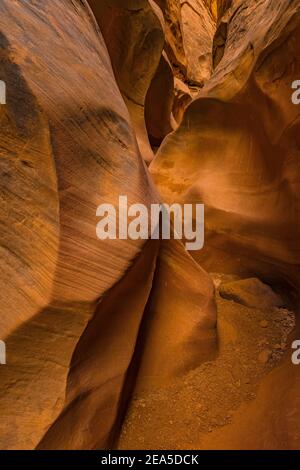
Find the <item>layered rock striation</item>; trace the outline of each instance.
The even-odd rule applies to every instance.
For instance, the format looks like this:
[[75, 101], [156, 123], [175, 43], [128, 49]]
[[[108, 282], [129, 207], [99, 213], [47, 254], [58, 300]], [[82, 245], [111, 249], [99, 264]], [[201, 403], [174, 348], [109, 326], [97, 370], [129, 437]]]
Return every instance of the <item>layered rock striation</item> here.
[[[94, 449], [133, 445], [141, 405], [146, 419], [138, 422], [142, 446], [157, 442], [151, 426], [161, 421], [163, 442], [179, 448], [245, 448], [248, 441], [252, 447], [297, 448], [299, 441], [298, 376], [285, 352], [295, 319], [287, 308], [298, 295], [300, 281], [299, 154], [299, 109], [291, 100], [293, 82], [299, 78], [300, 0], [67, 0], [0, 1], [0, 78], [7, 86], [7, 103], [0, 106], [1, 281], [0, 340], [7, 344], [7, 365], [0, 365], [0, 448], [5, 449]], [[181, 240], [98, 240], [96, 209], [102, 203], [118, 206], [119, 195], [127, 195], [128, 204], [179, 203], [205, 203], [205, 249], [188, 254]], [[177, 404], [174, 413], [178, 423], [183, 406], [187, 433], [179, 425], [173, 434], [172, 396]], [[263, 282], [285, 288], [282, 298]], [[271, 393], [277, 409], [276, 420], [269, 399]], [[220, 398], [220, 383], [229, 393]], [[240, 352], [245, 343], [251, 352]], [[218, 291], [216, 309], [214, 281]], [[225, 276], [228, 282], [215, 283]], [[237, 421], [230, 422], [233, 411]]]

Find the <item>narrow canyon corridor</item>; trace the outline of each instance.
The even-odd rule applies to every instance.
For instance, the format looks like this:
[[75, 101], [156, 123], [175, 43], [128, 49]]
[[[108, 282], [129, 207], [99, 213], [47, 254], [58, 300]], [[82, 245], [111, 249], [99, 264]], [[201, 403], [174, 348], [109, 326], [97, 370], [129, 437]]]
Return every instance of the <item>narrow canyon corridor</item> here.
[[[293, 344], [300, 341], [299, 299], [300, 287], [300, 73], [300, 0], [42, 0], [0, 0], [0, 82], [5, 84], [6, 98], [0, 106], [1, 290], [0, 340], [6, 346], [6, 361], [0, 362], [0, 449], [43, 450], [188, 450], [300, 450], [300, 366], [293, 361]], [[170, 238], [162, 236], [148, 237], [98, 236], [99, 207], [113, 206], [120, 227], [123, 215], [120, 198], [130, 207], [175, 206], [181, 207], [204, 205], [204, 246], [189, 250], [187, 232], [172, 219]], [[194, 211], [189, 226], [199, 227]]]
[[[280, 449], [299, 448], [298, 417], [296, 413], [297, 382], [293, 372], [287, 380], [290, 357], [288, 345], [291, 337], [295, 332], [295, 315], [285, 308], [270, 307], [260, 309], [246, 306], [240, 303], [243, 297], [237, 301], [225, 299], [217, 293], [219, 347], [217, 357], [194, 369], [168, 387], [148, 393], [137, 394], [132, 400], [119, 443], [120, 449], [229, 449]], [[290, 432], [286, 430], [285, 415], [290, 425]]]

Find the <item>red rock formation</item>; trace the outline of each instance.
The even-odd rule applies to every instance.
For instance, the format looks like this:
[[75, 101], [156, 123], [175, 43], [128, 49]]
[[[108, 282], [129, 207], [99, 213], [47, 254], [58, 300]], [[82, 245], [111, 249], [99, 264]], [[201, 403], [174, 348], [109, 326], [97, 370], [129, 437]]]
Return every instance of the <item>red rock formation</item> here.
[[140, 324], [152, 284], [155, 265], [155, 256], [158, 246], [149, 241], [144, 250], [124, 277], [103, 296], [96, 307], [93, 317], [80, 337], [73, 354], [66, 389], [66, 398], [63, 411], [48, 431], [39, 444], [38, 449], [98, 449], [113, 444], [117, 428], [119, 411], [123, 412], [123, 404], [130, 390], [130, 380], [124, 380], [124, 376], [127, 372], [133, 355]]
[[183, 37], [183, 42], [185, 53], [187, 60], [187, 79], [193, 84], [203, 86], [204, 82], [210, 78], [212, 68], [211, 57], [211, 52], [213, 36], [215, 31], [215, 22], [205, 4], [199, 0], [181, 1], [181, 13]]
[[153, 147], [159, 147], [164, 138], [175, 128], [176, 124], [172, 115], [174, 100], [174, 80], [172, 68], [165, 53], [163, 53], [158, 67], [150, 86], [146, 97], [145, 110], [145, 117], [148, 135], [151, 143]]
[[[122, 408], [134, 380], [128, 376], [147, 301], [151, 290], [158, 246], [156, 242], [124, 240], [98, 240], [96, 236], [96, 207], [103, 202], [117, 205], [119, 195], [127, 194], [129, 204], [137, 202], [147, 205], [158, 200], [139, 151], [129, 115], [115, 80], [106, 46], [90, 9], [85, 1], [47, 0], [38, 5], [33, 1], [19, 3], [3, 0], [0, 6], [1, 58], [0, 72], [8, 87], [7, 105], [1, 108], [1, 195], [4, 201], [1, 217], [3, 228], [1, 235], [3, 274], [1, 278], [1, 321], [0, 338], [7, 343], [8, 365], [0, 369], [0, 402], [1, 412], [0, 437], [2, 449], [63, 448], [79, 449], [105, 447], [113, 440]], [[160, 59], [159, 44], [163, 43], [162, 28], [151, 8], [146, 5], [139, 18], [145, 16], [145, 25], [138, 31], [132, 28], [131, 44], [143, 52], [142, 36], [153, 52], [146, 65], [137, 55], [119, 57], [120, 73], [118, 82], [123, 94], [133, 93], [129, 100], [137, 98], [142, 106], [145, 95]], [[125, 76], [131, 63], [136, 66], [137, 75]], [[147, 69], [153, 61], [153, 72], [149, 74]], [[207, 291], [208, 300], [212, 301], [212, 292]], [[128, 16], [136, 26], [133, 13]]]
[[[0, 77], [7, 85], [7, 105], [0, 106], [1, 198], [1, 257], [2, 261], [0, 339], [7, 343], [7, 366], [0, 365], [0, 440], [2, 449], [94, 449], [116, 446], [126, 411], [130, 409], [120, 442], [137, 444], [136, 433], [138, 428], [145, 446], [156, 443], [157, 425], [161, 425], [163, 440], [179, 448], [264, 448], [299, 448], [299, 376], [291, 365], [286, 345], [294, 322], [293, 314], [280, 306], [286, 302], [256, 278], [300, 288], [299, 117], [299, 108], [291, 103], [291, 83], [299, 78], [300, 0], [88, 0], [54, 0], [0, 1]], [[96, 207], [102, 203], [118, 204], [118, 197], [127, 194], [129, 204], [139, 202], [149, 207], [152, 202], [206, 203], [206, 238], [204, 250], [188, 254], [180, 241], [98, 240], [96, 234]], [[216, 310], [213, 283], [203, 267], [217, 279], [218, 314]], [[158, 151], [149, 168], [157, 189], [144, 162], [150, 163], [158, 146]], [[141, 421], [139, 405], [146, 409]], [[234, 409], [235, 421], [226, 415]], [[182, 428], [182, 407], [185, 420]]]
[[[6, 341], [9, 366], [0, 369], [1, 409], [0, 439], [2, 448], [34, 448], [65, 407], [65, 391], [74, 351], [89, 322], [101, 308], [98, 304], [104, 294], [123, 277], [143, 248], [144, 241], [109, 240], [100, 242], [96, 236], [96, 207], [103, 202], [117, 203], [119, 194], [127, 194], [130, 203], [143, 201], [146, 205], [155, 200], [131, 127], [127, 110], [114, 79], [108, 54], [98, 28], [86, 2], [62, 0], [17, 3], [5, 0], [0, 4], [1, 52], [1, 75], [7, 83], [8, 94], [6, 107], [1, 107], [1, 140], [2, 164], [1, 193], [5, 199], [2, 216], [3, 229], [1, 233], [3, 276], [1, 280], [1, 326], [0, 337]], [[125, 346], [102, 354], [113, 354], [116, 367], [103, 370], [98, 385], [102, 390], [97, 402], [98, 409], [106, 410], [107, 425], [103, 430], [103, 445], [114, 421], [124, 378], [131, 359], [140, 322], [151, 284], [146, 283], [117, 329], [114, 316], [104, 312], [107, 333], [110, 329], [110, 343], [130, 324], [132, 339], [127, 336]], [[149, 249], [146, 276], [151, 276], [155, 247]], [[87, 444], [91, 447], [102, 438], [94, 436]], [[99, 331], [99, 341], [106, 336], [105, 331]], [[106, 401], [110, 400], [110, 412], [107, 411]], [[81, 440], [76, 441], [79, 449]]]
[[181, 377], [188, 371], [198, 366], [203, 362], [212, 358], [216, 351], [216, 312], [213, 292], [214, 288], [211, 279], [187, 253], [180, 241], [163, 241], [159, 254], [152, 293], [145, 312], [140, 365], [135, 393], [156, 390], [173, 382], [174, 378]]
[[149, 143], [145, 124], [144, 113], [146, 95], [159, 64], [164, 43], [163, 21], [161, 12], [155, 3], [147, 0], [90, 0], [90, 4], [99, 24], [109, 52], [118, 85], [128, 107], [137, 137], [140, 150], [148, 163], [152, 160], [153, 156]]
[[192, 94], [189, 88], [184, 82], [177, 78], [176, 77], [174, 85], [175, 89], [174, 94], [175, 92], [173, 107], [173, 115], [177, 123], [180, 124], [184, 115], [184, 113], [187, 107], [191, 102], [193, 98], [192, 99]]
[[211, 61], [211, 49], [215, 26], [215, 20], [207, 4], [200, 0], [161, 0], [157, 2], [162, 9], [166, 22], [166, 51], [174, 69], [175, 76], [184, 80], [194, 86], [203, 86], [204, 81], [210, 77], [212, 64]]
[[297, 214], [299, 210], [298, 183], [298, 151], [295, 137], [299, 127], [298, 108], [291, 103], [291, 85], [300, 73], [297, 47], [299, 36], [299, 1], [287, 5], [285, 1], [252, 3], [254, 2], [234, 2], [231, 10], [227, 12], [228, 33], [223, 56], [218, 58], [215, 72], [197, 99], [190, 105], [178, 130], [166, 139], [151, 167], [151, 171], [165, 201], [195, 202], [200, 201], [206, 204], [206, 246], [196, 259], [210, 270], [245, 273], [258, 272], [269, 279], [276, 278], [287, 279], [298, 284], [300, 255], [298, 242], [300, 226]]

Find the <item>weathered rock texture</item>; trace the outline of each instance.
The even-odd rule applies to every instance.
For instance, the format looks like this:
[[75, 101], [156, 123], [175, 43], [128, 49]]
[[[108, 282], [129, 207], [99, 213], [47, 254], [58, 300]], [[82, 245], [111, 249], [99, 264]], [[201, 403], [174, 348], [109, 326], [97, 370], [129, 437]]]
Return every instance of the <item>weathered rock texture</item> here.
[[[128, 113], [114, 79], [108, 54], [96, 23], [85, 1], [50, 0], [38, 5], [35, 1], [17, 3], [9, 1], [1, 1], [1, 75], [7, 83], [8, 94], [6, 107], [1, 107], [1, 194], [4, 199], [1, 236], [3, 276], [1, 287], [1, 337], [7, 344], [8, 365], [0, 369], [1, 399], [1, 448], [35, 448], [49, 427], [70, 403], [65, 401], [65, 391], [74, 351], [81, 337], [87, 334], [87, 325], [98, 311], [106, 318], [106, 329], [97, 331], [97, 341], [102, 342], [110, 329], [110, 345], [114, 338], [120, 349], [103, 349], [102, 359], [113, 354], [115, 366], [103, 370], [96, 385], [102, 389], [97, 404], [106, 414], [101, 436], [83, 439], [82, 430], [78, 429], [77, 447], [105, 444], [115, 418], [126, 371], [131, 359], [139, 326], [150, 289], [155, 255], [154, 246], [147, 251], [148, 261], [146, 275], [148, 279], [116, 329], [114, 316], [105, 313], [107, 309], [101, 301], [103, 294], [119, 281], [141, 253], [142, 241], [99, 241], [96, 237], [96, 207], [102, 202], [116, 203], [120, 193], [128, 195], [131, 203], [138, 200], [148, 204], [155, 199], [130, 125]], [[85, 390], [71, 393], [74, 402], [82, 392], [87, 397], [94, 388], [91, 383]], [[130, 323], [129, 332], [123, 348], [118, 338], [120, 334]]]
[[[143, 108], [145, 97], [160, 60], [164, 40], [162, 22], [145, 1], [139, 11], [134, 1], [128, 11], [116, 4], [106, 19], [117, 42], [110, 44], [111, 61], [97, 23], [86, 1], [70, 0], [21, 1], [3, 0], [0, 5], [0, 77], [7, 83], [7, 105], [0, 107], [1, 119], [0, 149], [1, 155], [1, 306], [0, 337], [7, 345], [7, 365], [0, 368], [0, 448], [5, 449], [95, 449], [110, 445], [118, 431], [119, 420], [135, 380], [134, 363], [135, 349], [153, 283], [159, 241], [98, 240], [96, 236], [96, 207], [102, 203], [118, 204], [119, 195], [127, 195], [129, 204], [138, 202], [147, 205], [159, 201], [146, 169], [140, 150], [147, 151], [143, 146], [138, 147], [136, 137], [141, 140], [134, 111]], [[205, 272], [199, 273], [199, 294], [204, 301], [195, 312], [197, 324], [211, 312], [214, 321], [213, 299]], [[97, 2], [105, 11], [110, 10], [104, 2]], [[104, 38], [109, 42], [106, 29], [102, 25]], [[180, 248], [181, 258], [189, 255]], [[169, 370], [176, 369], [176, 364], [170, 363]], [[200, 326], [198, 338], [200, 345], [202, 336]], [[127, 37], [129, 43], [120, 43]]]
[[263, 283], [256, 278], [246, 279], [222, 283], [219, 290], [221, 297], [228, 300], [232, 300], [236, 302], [251, 308], [260, 308], [265, 309], [284, 306], [284, 302], [278, 294], [275, 294], [269, 286]]
[[156, 0], [163, 12], [166, 24], [166, 49], [169, 59], [173, 66], [175, 75], [179, 78], [184, 78], [190, 85], [199, 87], [203, 86], [204, 81], [210, 77], [212, 66], [212, 58], [211, 53], [213, 37], [216, 25], [215, 7], [211, 9], [209, 4], [199, 0], [191, 0], [187, 1], [183, 0]]
[[145, 314], [144, 335], [140, 341], [140, 366], [137, 380], [136, 391], [156, 390], [171, 383], [174, 378], [181, 377], [188, 371], [198, 366], [203, 362], [213, 357], [216, 351], [216, 312], [214, 300], [214, 287], [211, 279], [190, 256], [189, 257], [180, 241], [163, 241], [159, 254], [152, 291]]
[[294, 319], [290, 312], [280, 309], [272, 309], [249, 308], [234, 302], [223, 299], [217, 295], [218, 317], [219, 352], [217, 357], [192, 370], [183, 377], [161, 389], [157, 389], [150, 393], [139, 393], [133, 396], [118, 445], [118, 449], [192, 449], [196, 450], [203, 449], [296, 449], [300, 447], [299, 416], [299, 395], [296, 390], [299, 385], [299, 375], [297, 367], [293, 366], [286, 352], [288, 336], [294, 326]]
[[164, 138], [172, 131], [175, 129], [176, 125], [173, 114], [174, 97], [175, 93], [174, 88], [174, 80], [172, 68], [165, 53], [163, 52], [161, 59], [148, 91], [145, 104], [145, 118], [148, 135], [151, 143], [153, 147], [159, 147]]
[[262, 0], [258, 2], [249, 1], [235, 2], [226, 13], [226, 34], [223, 54], [218, 57], [216, 69], [196, 100], [188, 107], [180, 127], [165, 140], [151, 167], [151, 172], [164, 200], [183, 202], [204, 202], [206, 206], [206, 245], [204, 250], [195, 257], [209, 270], [223, 272], [235, 271], [246, 275], [255, 271], [268, 278], [288, 279], [299, 286], [300, 253], [298, 240], [300, 228], [299, 209], [299, 152], [297, 136], [299, 132], [299, 109], [291, 101], [291, 85], [300, 73], [299, 50], [299, 1], [291, 2]]
[[[0, 1], [0, 77], [7, 85], [7, 105], [0, 106], [1, 224], [0, 339], [7, 343], [7, 366], [0, 365], [0, 449], [98, 449], [126, 443], [135, 447], [138, 424], [140, 446], [170, 445], [174, 448], [246, 448], [296, 448], [300, 446], [299, 375], [291, 365], [287, 342], [295, 322], [292, 313], [280, 307], [283, 301], [255, 277], [300, 291], [300, 225], [299, 108], [291, 103], [292, 82], [300, 78], [300, 0], [89, 0]], [[204, 251], [188, 254], [180, 241], [136, 240], [98, 240], [96, 236], [96, 209], [100, 203], [118, 204], [119, 195], [128, 195], [128, 204], [157, 202], [206, 203], [206, 239]], [[203, 268], [221, 280], [225, 273], [228, 281], [220, 284], [217, 316], [213, 281]], [[127, 409], [126, 428], [121, 429]]]
[[161, 55], [164, 44], [164, 23], [161, 12], [155, 3], [147, 0], [90, 0], [90, 4], [99, 24], [109, 52], [118, 85], [128, 107], [137, 137], [139, 146], [144, 158], [148, 162], [152, 161], [153, 155], [148, 139], [144, 116], [146, 95], [161, 59]]

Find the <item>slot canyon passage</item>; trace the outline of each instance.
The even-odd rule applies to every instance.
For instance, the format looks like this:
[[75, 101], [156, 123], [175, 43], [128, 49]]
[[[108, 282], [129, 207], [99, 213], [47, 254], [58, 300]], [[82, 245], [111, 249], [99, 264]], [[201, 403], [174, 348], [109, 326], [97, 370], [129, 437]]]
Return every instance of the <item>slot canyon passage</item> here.
[[[7, 88], [7, 103], [0, 106], [1, 200], [1, 298], [0, 339], [6, 343], [7, 363], [0, 366], [0, 449], [300, 449], [300, 367], [291, 363], [291, 343], [300, 337], [298, 314], [300, 283], [300, 108], [292, 103], [292, 83], [300, 78], [300, 0], [72, 0], [0, 0], [0, 76]], [[187, 252], [181, 240], [99, 240], [96, 236], [96, 208], [103, 203], [117, 204], [119, 195], [127, 195], [129, 203], [201, 203], [205, 204], [205, 242], [203, 250]]]

